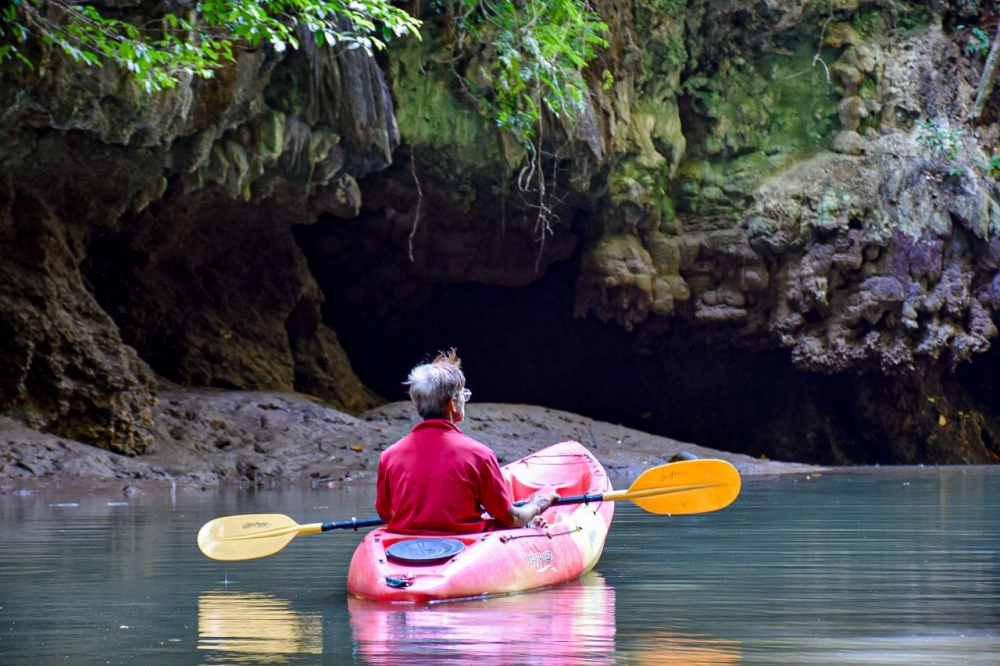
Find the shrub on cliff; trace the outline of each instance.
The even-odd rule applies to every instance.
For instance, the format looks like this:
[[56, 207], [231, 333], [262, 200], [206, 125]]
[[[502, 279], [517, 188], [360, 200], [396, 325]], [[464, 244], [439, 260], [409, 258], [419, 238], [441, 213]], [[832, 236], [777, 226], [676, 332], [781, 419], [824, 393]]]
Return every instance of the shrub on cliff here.
[[[90, 67], [111, 63], [131, 72], [147, 93], [175, 86], [181, 76], [212, 77], [215, 70], [234, 60], [234, 50], [270, 44], [276, 51], [299, 47], [300, 25], [320, 43], [348, 48], [380, 49], [394, 36], [417, 33], [420, 21], [387, 0], [156, 0], [128, 5], [106, 0], [13, 0], [0, 11], [0, 62], [17, 60], [32, 68], [47, 59], [46, 50], [55, 48]], [[586, 0], [437, 0], [456, 35], [457, 58], [480, 55], [478, 72], [469, 82], [498, 126], [529, 146], [543, 109], [571, 122], [582, 109], [587, 87], [579, 73], [595, 58], [595, 48], [606, 47], [607, 26]], [[604, 72], [605, 83], [610, 83], [610, 74]]]
[[[580, 72], [597, 56], [596, 49], [609, 46], [605, 38], [609, 29], [587, 0], [524, 0], [516, 3], [505, 0], [459, 0], [446, 6], [454, 36], [452, 44], [456, 59], [471, 58], [475, 66], [465, 76], [471, 90], [501, 130], [508, 132], [529, 149], [544, 110], [572, 124], [586, 106], [587, 86]], [[611, 85], [611, 75], [606, 69], [602, 75], [605, 85]]]
[[121, 10], [112, 3], [84, 3], [71, 0], [14, 0], [0, 12], [0, 61], [17, 59], [31, 68], [47, 47], [62, 50], [76, 61], [97, 67], [109, 61], [132, 73], [147, 92], [173, 87], [180, 76], [195, 75], [211, 79], [215, 70], [234, 60], [234, 49], [256, 47], [266, 43], [279, 51], [300, 46], [295, 28], [302, 24], [318, 43], [371, 50], [384, 47], [384, 39], [415, 32], [420, 22], [386, 0], [205, 0], [198, 2], [156, 2], [157, 8], [141, 7]]

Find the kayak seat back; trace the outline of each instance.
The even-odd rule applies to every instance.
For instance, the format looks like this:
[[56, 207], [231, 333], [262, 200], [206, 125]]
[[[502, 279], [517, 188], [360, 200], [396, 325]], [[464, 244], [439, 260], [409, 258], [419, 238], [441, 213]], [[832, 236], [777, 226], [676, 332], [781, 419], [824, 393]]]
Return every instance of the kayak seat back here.
[[569, 496], [583, 494], [592, 491], [592, 474], [589, 469], [582, 471], [578, 469], [572, 473], [568, 473], [564, 480], [553, 479], [551, 475], [538, 475], [530, 476], [525, 474], [511, 475], [508, 479], [508, 483], [511, 494], [515, 501], [523, 500], [540, 491], [554, 492], [561, 496]]

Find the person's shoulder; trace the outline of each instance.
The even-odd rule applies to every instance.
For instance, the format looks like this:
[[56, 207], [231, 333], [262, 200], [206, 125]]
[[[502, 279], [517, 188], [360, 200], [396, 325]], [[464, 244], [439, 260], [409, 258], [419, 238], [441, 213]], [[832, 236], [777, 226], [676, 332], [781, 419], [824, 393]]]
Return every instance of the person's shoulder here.
[[387, 457], [391, 457], [401, 452], [410, 446], [413, 438], [409, 435], [406, 435], [394, 443], [388, 446], [381, 452], [380, 456], [384, 458]]
[[466, 449], [481, 456], [495, 456], [495, 452], [487, 445], [459, 431], [455, 435]]

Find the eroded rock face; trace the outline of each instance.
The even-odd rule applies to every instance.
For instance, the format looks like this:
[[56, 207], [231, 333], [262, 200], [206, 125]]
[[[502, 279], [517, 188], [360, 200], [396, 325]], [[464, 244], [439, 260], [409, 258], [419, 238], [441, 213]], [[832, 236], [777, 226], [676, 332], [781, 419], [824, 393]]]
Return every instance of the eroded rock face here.
[[191, 384], [253, 389], [310, 390], [341, 408], [362, 412], [380, 401], [355, 378], [332, 332], [318, 320], [323, 299], [290, 229], [324, 214], [355, 215], [361, 203], [356, 178], [388, 164], [398, 139], [389, 93], [373, 60], [359, 52], [313, 52], [283, 60], [263, 50], [246, 54], [211, 81], [184, 82], [170, 91], [142, 97], [126, 75], [111, 68], [80, 70], [54, 54], [38, 72], [5, 65], [0, 95], [6, 144], [0, 154], [5, 295], [3, 303], [3, 408], [39, 427], [127, 454], [143, 453], [151, 442], [150, 409], [155, 399], [151, 368], [164, 376]]
[[131, 348], [123, 344], [113, 321], [99, 306], [86, 288], [78, 267], [83, 254], [82, 231], [65, 225], [48, 205], [23, 192], [15, 192], [9, 182], [0, 187], [0, 310], [0, 409], [20, 417], [34, 427], [64, 434], [68, 437], [131, 455], [145, 452], [150, 445], [151, 410], [154, 404], [152, 374]]
[[[790, 107], [781, 101], [783, 67], [773, 66], [766, 86], [754, 85], [767, 61], [767, 54], [723, 61], [714, 78], [703, 84], [719, 96], [693, 97], [689, 119], [712, 121], [679, 170], [677, 219], [667, 228], [601, 238], [587, 253], [577, 297], [578, 309], [633, 328], [645, 322], [655, 330], [657, 315], [684, 316], [706, 326], [726, 326], [731, 340], [758, 345], [769, 339], [791, 349], [795, 366], [812, 373], [858, 373], [895, 380], [856, 382], [857, 410], [868, 427], [896, 446], [895, 459], [990, 462], [997, 459], [980, 430], [996, 426], [947, 375], [988, 348], [996, 335], [993, 284], [997, 277], [996, 238], [1000, 193], [983, 171], [986, 160], [974, 141], [961, 142], [948, 119], [962, 115], [975, 94], [963, 77], [944, 74], [942, 64], [961, 60], [956, 46], [936, 25], [900, 41], [864, 39], [853, 26], [872, 24], [865, 21], [835, 22], [823, 29], [823, 46], [799, 73], [813, 78], [814, 100], [832, 92], [837, 96], [809, 112], [817, 126], [804, 133], [778, 119]], [[690, 299], [680, 310], [652, 307], [668, 278]], [[759, 101], [739, 99], [754, 88], [774, 97], [771, 117], [755, 114]], [[818, 57], [830, 84], [816, 80]], [[887, 389], [893, 381], [909, 388], [896, 393]], [[933, 411], [916, 396], [937, 401]], [[676, 260], [654, 261], [655, 251]], [[608, 248], [629, 248], [626, 257]], [[733, 152], [763, 151], [734, 158]]]
[[[842, 433], [831, 429], [818, 459], [850, 461], [837, 447], [866, 428], [903, 442], [899, 421], [924, 445], [900, 446], [891, 453], [899, 460], [992, 461], [997, 454], [980, 435], [956, 426], [956, 413], [985, 415], [949, 377], [956, 367], [989, 347], [995, 334], [992, 284], [998, 269], [992, 260], [998, 192], [982, 166], [987, 160], [971, 137], [961, 140], [956, 158], [941, 148], [975, 94], [958, 69], [965, 56], [934, 14], [923, 5], [889, 8], [841, 2], [822, 15], [797, 2], [690, 2], [682, 15], [669, 3], [642, 2], [605, 12], [613, 26], [612, 58], [601, 62], [615, 73], [613, 90], [594, 90], [590, 131], [559, 146], [566, 160], [555, 183], [567, 208], [560, 217], [584, 243], [574, 311], [637, 330], [647, 342], [682, 319], [694, 336], [753, 349], [785, 347], [801, 371], [893, 378], [911, 388], [905, 401], [865, 388], [874, 382], [858, 380], [848, 391], [886, 406], [859, 417]], [[494, 192], [509, 192], [518, 158], [470, 118], [454, 121], [463, 108], [413, 52], [391, 59], [390, 77], [401, 105], [401, 133], [414, 158], [409, 170], [398, 167], [362, 184], [373, 221], [361, 233], [330, 231], [329, 247], [370, 246], [376, 264], [351, 272], [351, 288], [382, 309], [427, 303], [433, 285], [467, 280], [511, 285], [518, 270], [509, 265], [491, 274], [478, 259], [472, 268], [442, 256], [449, 247], [466, 257], [489, 244], [490, 230], [503, 225]], [[423, 196], [436, 202], [414, 237], [435, 240], [414, 246], [412, 262], [403, 249], [414, 218], [415, 178], [424, 183]], [[453, 222], [482, 203], [487, 224], [474, 231]], [[938, 411], [928, 410], [913, 395], [936, 395]], [[390, 207], [378, 208], [388, 193], [402, 194]], [[412, 278], [420, 279], [420, 296], [412, 299]], [[499, 174], [491, 185], [482, 174]]]
[[1000, 221], [995, 189], [974, 176], [969, 167], [954, 175], [924, 159], [914, 142], [897, 135], [872, 142], [868, 158], [829, 156], [806, 163], [761, 187], [758, 214], [747, 223], [751, 245], [767, 256], [780, 257], [775, 263], [777, 304], [767, 326], [793, 349], [793, 358], [805, 369], [834, 372], [875, 364], [890, 372], [946, 360], [953, 366], [986, 349], [997, 332], [992, 320], [994, 303], [990, 288], [998, 267], [991, 229]]
[[924, 3], [832, 3], [822, 11], [799, 1], [641, 0], [600, 6], [613, 31], [601, 64], [615, 77], [607, 90], [598, 71], [585, 73], [593, 92], [575, 125], [549, 118], [534, 159], [491, 127], [455, 83], [454, 73], [432, 56], [446, 37], [428, 24], [424, 43], [402, 43], [386, 54], [384, 72], [360, 52], [246, 53], [213, 81], [184, 82], [171, 92], [141, 98], [120, 72], [52, 66], [40, 72], [5, 68], [0, 89], [0, 128], [8, 142], [0, 152], [5, 271], [0, 369], [3, 408], [44, 427], [133, 454], [148, 448], [151, 371], [188, 385], [306, 391], [354, 412], [378, 402], [356, 377], [322, 311], [326, 291], [346, 310], [387, 315], [397, 327], [430, 303], [438, 286], [469, 282], [511, 287], [533, 285], [554, 265], [579, 257], [573, 311], [632, 330], [645, 349], [663, 352], [672, 328], [704, 344], [787, 351], [800, 372], [837, 376], [847, 396], [831, 408], [810, 374], [795, 414], [762, 424], [787, 451], [830, 463], [865, 459], [858, 446], [888, 446], [892, 461], [983, 462], [996, 457], [997, 420], [948, 375], [991, 346], [1000, 299], [1000, 194], [982, 166], [990, 157], [980, 151], [1000, 133], [993, 125], [963, 138], [954, 133], [974, 94], [961, 47]]

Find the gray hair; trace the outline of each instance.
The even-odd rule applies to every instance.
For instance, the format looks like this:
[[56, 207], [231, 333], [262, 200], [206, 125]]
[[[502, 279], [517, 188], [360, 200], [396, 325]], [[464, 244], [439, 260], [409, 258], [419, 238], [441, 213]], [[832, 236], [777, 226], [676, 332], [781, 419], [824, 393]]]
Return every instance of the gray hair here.
[[419, 365], [412, 369], [405, 384], [409, 387], [409, 395], [419, 415], [424, 419], [444, 418], [447, 405], [454, 395], [463, 388], [466, 380], [461, 368], [461, 363], [456, 354], [455, 348], [446, 353], [441, 351], [431, 363]]

